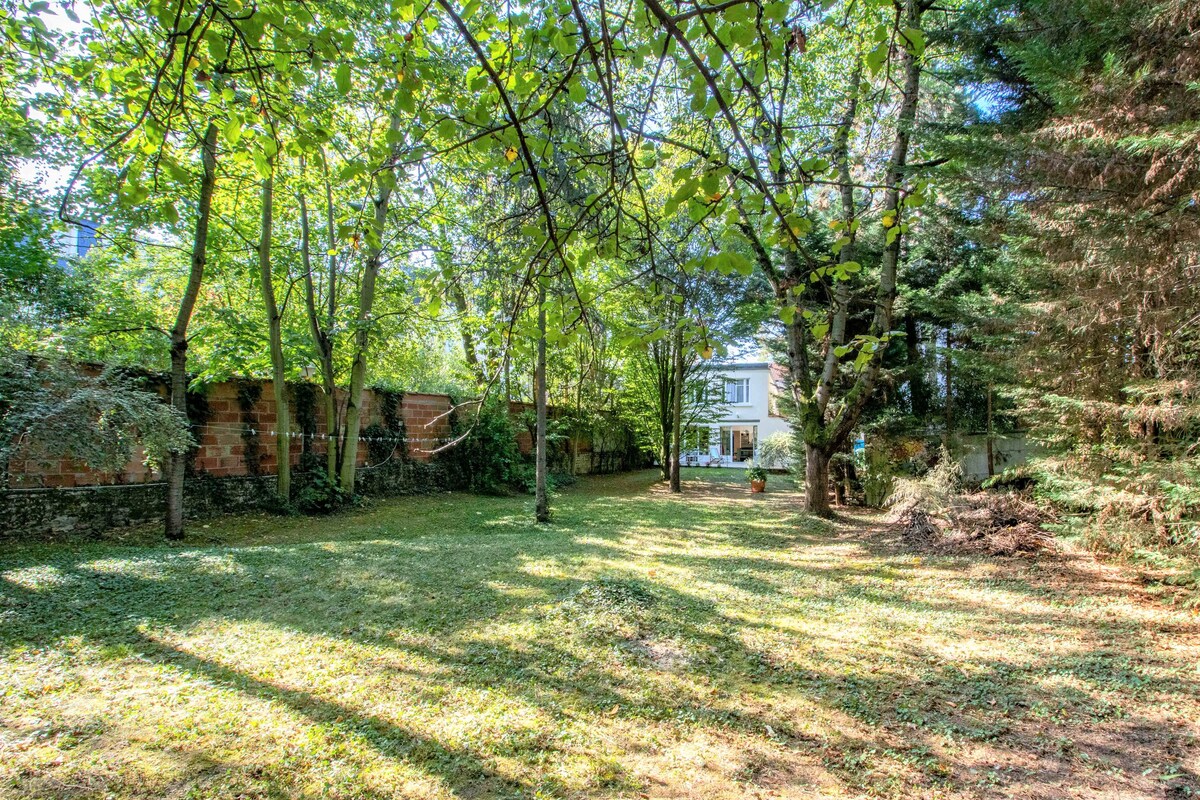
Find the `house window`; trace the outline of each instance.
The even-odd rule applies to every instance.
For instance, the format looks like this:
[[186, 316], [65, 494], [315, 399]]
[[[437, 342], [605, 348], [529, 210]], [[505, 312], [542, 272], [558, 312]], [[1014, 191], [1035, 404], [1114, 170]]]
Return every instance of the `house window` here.
[[734, 379], [726, 381], [725, 388], [725, 404], [746, 404], [750, 402], [749, 391], [749, 379]]

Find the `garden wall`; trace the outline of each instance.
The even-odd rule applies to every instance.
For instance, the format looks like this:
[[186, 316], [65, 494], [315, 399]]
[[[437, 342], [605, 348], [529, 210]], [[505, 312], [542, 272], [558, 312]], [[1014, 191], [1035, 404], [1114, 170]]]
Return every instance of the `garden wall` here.
[[[185, 507], [190, 518], [272, 507], [276, 469], [277, 416], [271, 381], [238, 380], [211, 385], [189, 397], [189, 413], [197, 446], [189, 458]], [[134, 459], [117, 473], [99, 473], [71, 460], [30, 460], [9, 464], [8, 487], [0, 491], [0, 539], [45, 539], [95, 535], [108, 529], [159, 521], [165, 510], [165, 487], [160, 474]], [[371, 496], [423, 493], [460, 488], [431, 452], [452, 437], [453, 401], [448, 395], [364, 391], [362, 435], [358, 448], [356, 492]], [[306, 467], [323, 465], [326, 451], [324, 396], [319, 386], [307, 382], [289, 385], [290, 459], [300, 484]], [[616, 471], [638, 465], [629, 456], [629, 439], [622, 431], [573, 436], [566, 447], [560, 447], [557, 468], [581, 474]], [[525, 424], [527, 407], [514, 403], [509, 410], [517, 424], [517, 445], [528, 455], [532, 441]], [[336, 397], [341, 414], [346, 406], [343, 392]]]
[[[1042, 453], [1023, 431], [998, 435], [993, 438], [993, 457], [995, 473], [999, 473], [1006, 469], [1021, 466]], [[988, 479], [987, 448], [987, 436], [982, 434], [962, 436], [958, 441], [955, 454], [961, 466], [964, 479], [973, 484]]]
[[[197, 446], [189, 463], [189, 476], [226, 477], [256, 477], [276, 474], [277, 415], [271, 381], [240, 380], [214, 384], [189, 396], [189, 413]], [[357, 451], [358, 465], [368, 465], [372, 438], [404, 436], [408, 457], [427, 462], [430, 452], [449, 436], [451, 398], [441, 394], [398, 393], [364, 390], [362, 403], [363, 435]], [[117, 473], [98, 473], [70, 460], [47, 462], [31, 458], [22, 464], [9, 464], [9, 488], [64, 488], [86, 486], [136, 484], [161, 480], [160, 474], [134, 459]], [[326, 451], [324, 400], [322, 389], [310, 383], [289, 384], [290, 453], [292, 465], [299, 466], [305, 453], [322, 456]], [[345, 411], [345, 395], [339, 392], [337, 399], [341, 414]]]

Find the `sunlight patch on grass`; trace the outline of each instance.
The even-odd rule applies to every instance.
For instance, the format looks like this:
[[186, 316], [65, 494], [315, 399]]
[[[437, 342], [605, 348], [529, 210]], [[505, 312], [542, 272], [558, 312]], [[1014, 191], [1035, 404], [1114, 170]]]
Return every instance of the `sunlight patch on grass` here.
[[671, 497], [644, 474], [584, 480], [556, 499], [554, 525], [534, 526], [528, 499], [440, 495], [376, 503], [355, 513], [318, 520], [251, 517], [215, 521], [184, 548], [107, 543], [13, 548], [0, 564], [0, 753], [0, 791], [15, 797], [114, 797], [570, 798], [927, 797], [1031, 796], [1162, 797], [1165, 787], [1190, 786], [1196, 766], [1200, 637], [1191, 616], [1149, 604], [1117, 576], [1072, 575], [1087, 564], [918, 555], [898, 548], [874, 517], [852, 513], [835, 523], [798, 514], [798, 499], [774, 481], [763, 498], [751, 499], [741, 472], [686, 470], [684, 497]]
[[43, 564], [0, 572], [0, 579], [8, 582], [19, 588], [31, 591], [46, 591], [59, 590], [65, 588], [77, 580], [76, 576], [69, 574], [54, 566]]

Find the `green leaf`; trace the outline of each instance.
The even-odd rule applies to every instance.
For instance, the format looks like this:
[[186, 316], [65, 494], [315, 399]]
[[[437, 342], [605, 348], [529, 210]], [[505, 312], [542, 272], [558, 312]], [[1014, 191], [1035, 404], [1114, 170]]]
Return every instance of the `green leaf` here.
[[224, 138], [230, 146], [236, 145], [242, 136], [242, 127], [239, 120], [231, 118], [222, 129], [222, 133]]
[[567, 38], [561, 31], [557, 31], [553, 37], [552, 44], [561, 56], [567, 57], [575, 53], [575, 49]]
[[918, 28], [906, 28], [903, 32], [906, 47], [914, 57], [919, 58], [923, 55], [926, 45], [926, 38], [924, 32]]
[[873, 76], [879, 73], [886, 62], [888, 53], [888, 44], [886, 41], [881, 43], [868, 53], [865, 58], [866, 64]]
[[819, 157], [813, 157], [802, 162], [801, 167], [807, 172], [811, 174], [817, 174], [825, 172], [829, 168], [830, 164], [826, 159]]
[[699, 181], [694, 178], [691, 178], [684, 182], [674, 193], [671, 200], [677, 205], [694, 196], [699, 185]]
[[351, 86], [351, 73], [350, 66], [347, 62], [343, 62], [338, 65], [335, 75], [335, 82], [337, 90], [341, 95], [346, 95], [350, 92]]

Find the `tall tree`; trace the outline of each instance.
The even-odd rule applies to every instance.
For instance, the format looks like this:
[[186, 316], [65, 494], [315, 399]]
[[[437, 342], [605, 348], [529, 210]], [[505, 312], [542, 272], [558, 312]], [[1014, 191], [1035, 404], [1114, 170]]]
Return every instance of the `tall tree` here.
[[[201, 147], [202, 175], [196, 212], [196, 224], [187, 283], [174, 322], [169, 332], [170, 348], [170, 403], [177, 413], [187, 416], [187, 393], [188, 385], [187, 364], [188, 330], [204, 276], [213, 198], [217, 177], [217, 125], [211, 120], [207, 125]], [[167, 539], [178, 540], [183, 538], [184, 488], [187, 453], [174, 453], [164, 462], [167, 479], [167, 496], [165, 534]]]
[[273, 208], [274, 190], [274, 164], [269, 162], [267, 167], [270, 171], [262, 181], [260, 238], [257, 253], [264, 310], [267, 316], [269, 352], [272, 369], [272, 383], [276, 414], [276, 445], [277, 495], [283, 504], [290, 502], [291, 470], [291, 445], [290, 412], [286, 379], [287, 371], [283, 347], [282, 326], [282, 310], [276, 300], [271, 262], [271, 244], [274, 216]]

